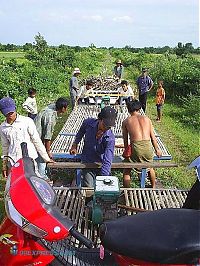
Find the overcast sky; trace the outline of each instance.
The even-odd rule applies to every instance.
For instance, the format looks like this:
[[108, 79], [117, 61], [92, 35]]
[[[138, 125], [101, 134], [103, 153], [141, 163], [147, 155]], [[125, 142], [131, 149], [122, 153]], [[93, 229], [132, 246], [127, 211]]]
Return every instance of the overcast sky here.
[[167, 45], [171, 47], [176, 47], [178, 42], [186, 43], [191, 42], [195, 48], [199, 46], [199, 0], [97, 0], [6, 0], [0, 0], [0, 43], [4, 44], [11, 43], [17, 44], [34, 43], [34, 36], [40, 32], [49, 45], [58, 45], [63, 44], [75, 46], [88, 46], [92, 43], [98, 47], [112, 47], [123, 47], [127, 45], [134, 47], [150, 47], [148, 46], [161, 47]]

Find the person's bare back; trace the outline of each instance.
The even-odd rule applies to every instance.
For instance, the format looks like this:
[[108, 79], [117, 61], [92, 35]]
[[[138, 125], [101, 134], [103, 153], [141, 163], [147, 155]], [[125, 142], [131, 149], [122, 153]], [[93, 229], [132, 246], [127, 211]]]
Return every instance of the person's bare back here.
[[128, 132], [130, 137], [130, 141], [131, 143], [135, 141], [146, 140], [150, 140], [151, 136], [151, 123], [149, 118], [143, 115], [143, 116], [138, 113], [135, 112], [135, 113], [131, 115], [131, 116], [124, 120], [123, 125], [123, 131]]

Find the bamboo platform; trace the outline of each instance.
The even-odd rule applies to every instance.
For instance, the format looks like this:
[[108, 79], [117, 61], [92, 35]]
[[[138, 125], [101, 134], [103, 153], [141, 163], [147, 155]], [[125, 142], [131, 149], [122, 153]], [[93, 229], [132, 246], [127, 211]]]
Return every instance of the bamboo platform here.
[[[91, 117], [97, 118], [100, 111], [100, 107], [93, 105], [78, 105], [71, 113], [56, 139], [52, 142], [51, 149], [52, 153], [59, 154], [68, 154], [72, 144], [75, 138], [75, 136], [79, 129], [84, 119]], [[123, 144], [122, 135], [122, 121], [129, 116], [126, 106], [124, 106], [121, 108], [118, 106], [114, 107], [118, 110], [117, 118], [116, 122], [116, 126], [112, 129], [114, 134], [116, 137], [116, 144]], [[171, 155], [163, 143], [159, 135], [155, 132], [156, 137], [157, 139], [158, 145], [162, 152], [162, 157], [158, 159], [154, 151], [154, 158], [161, 160], [170, 160], [172, 159]], [[115, 148], [114, 155], [118, 156], [122, 155], [124, 148]], [[79, 144], [78, 149], [78, 153], [81, 154], [83, 147], [83, 139]]]

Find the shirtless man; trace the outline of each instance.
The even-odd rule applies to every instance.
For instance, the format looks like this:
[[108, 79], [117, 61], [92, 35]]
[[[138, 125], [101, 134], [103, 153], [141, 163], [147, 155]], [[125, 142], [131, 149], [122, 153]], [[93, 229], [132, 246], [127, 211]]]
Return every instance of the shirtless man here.
[[[130, 142], [132, 150], [132, 153], [130, 157], [131, 161], [136, 162], [153, 162], [153, 155], [152, 144], [154, 148], [157, 156], [159, 157], [161, 156], [161, 152], [158, 147], [157, 141], [154, 133], [152, 124], [150, 119], [146, 116], [140, 114], [140, 110], [142, 106], [138, 100], [134, 100], [127, 104], [128, 112], [132, 115], [125, 119], [122, 124], [122, 128], [124, 144], [124, 148], [126, 149], [128, 145], [128, 137], [130, 138]], [[124, 187], [130, 187], [130, 173], [131, 169], [124, 169]], [[151, 182], [152, 188], [155, 188], [155, 172], [153, 168], [149, 168], [151, 169], [147, 172]]]

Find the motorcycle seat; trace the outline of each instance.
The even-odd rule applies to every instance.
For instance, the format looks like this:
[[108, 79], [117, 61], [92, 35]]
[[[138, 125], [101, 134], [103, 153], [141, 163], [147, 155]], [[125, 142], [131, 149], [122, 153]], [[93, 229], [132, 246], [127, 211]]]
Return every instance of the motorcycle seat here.
[[162, 210], [150, 211], [120, 218], [103, 223], [100, 228], [100, 235], [102, 244], [105, 248], [118, 254], [139, 260], [150, 262], [165, 264], [180, 264], [184, 263], [187, 264], [192, 263], [200, 257], [200, 210], [184, 209], [160, 209]]

